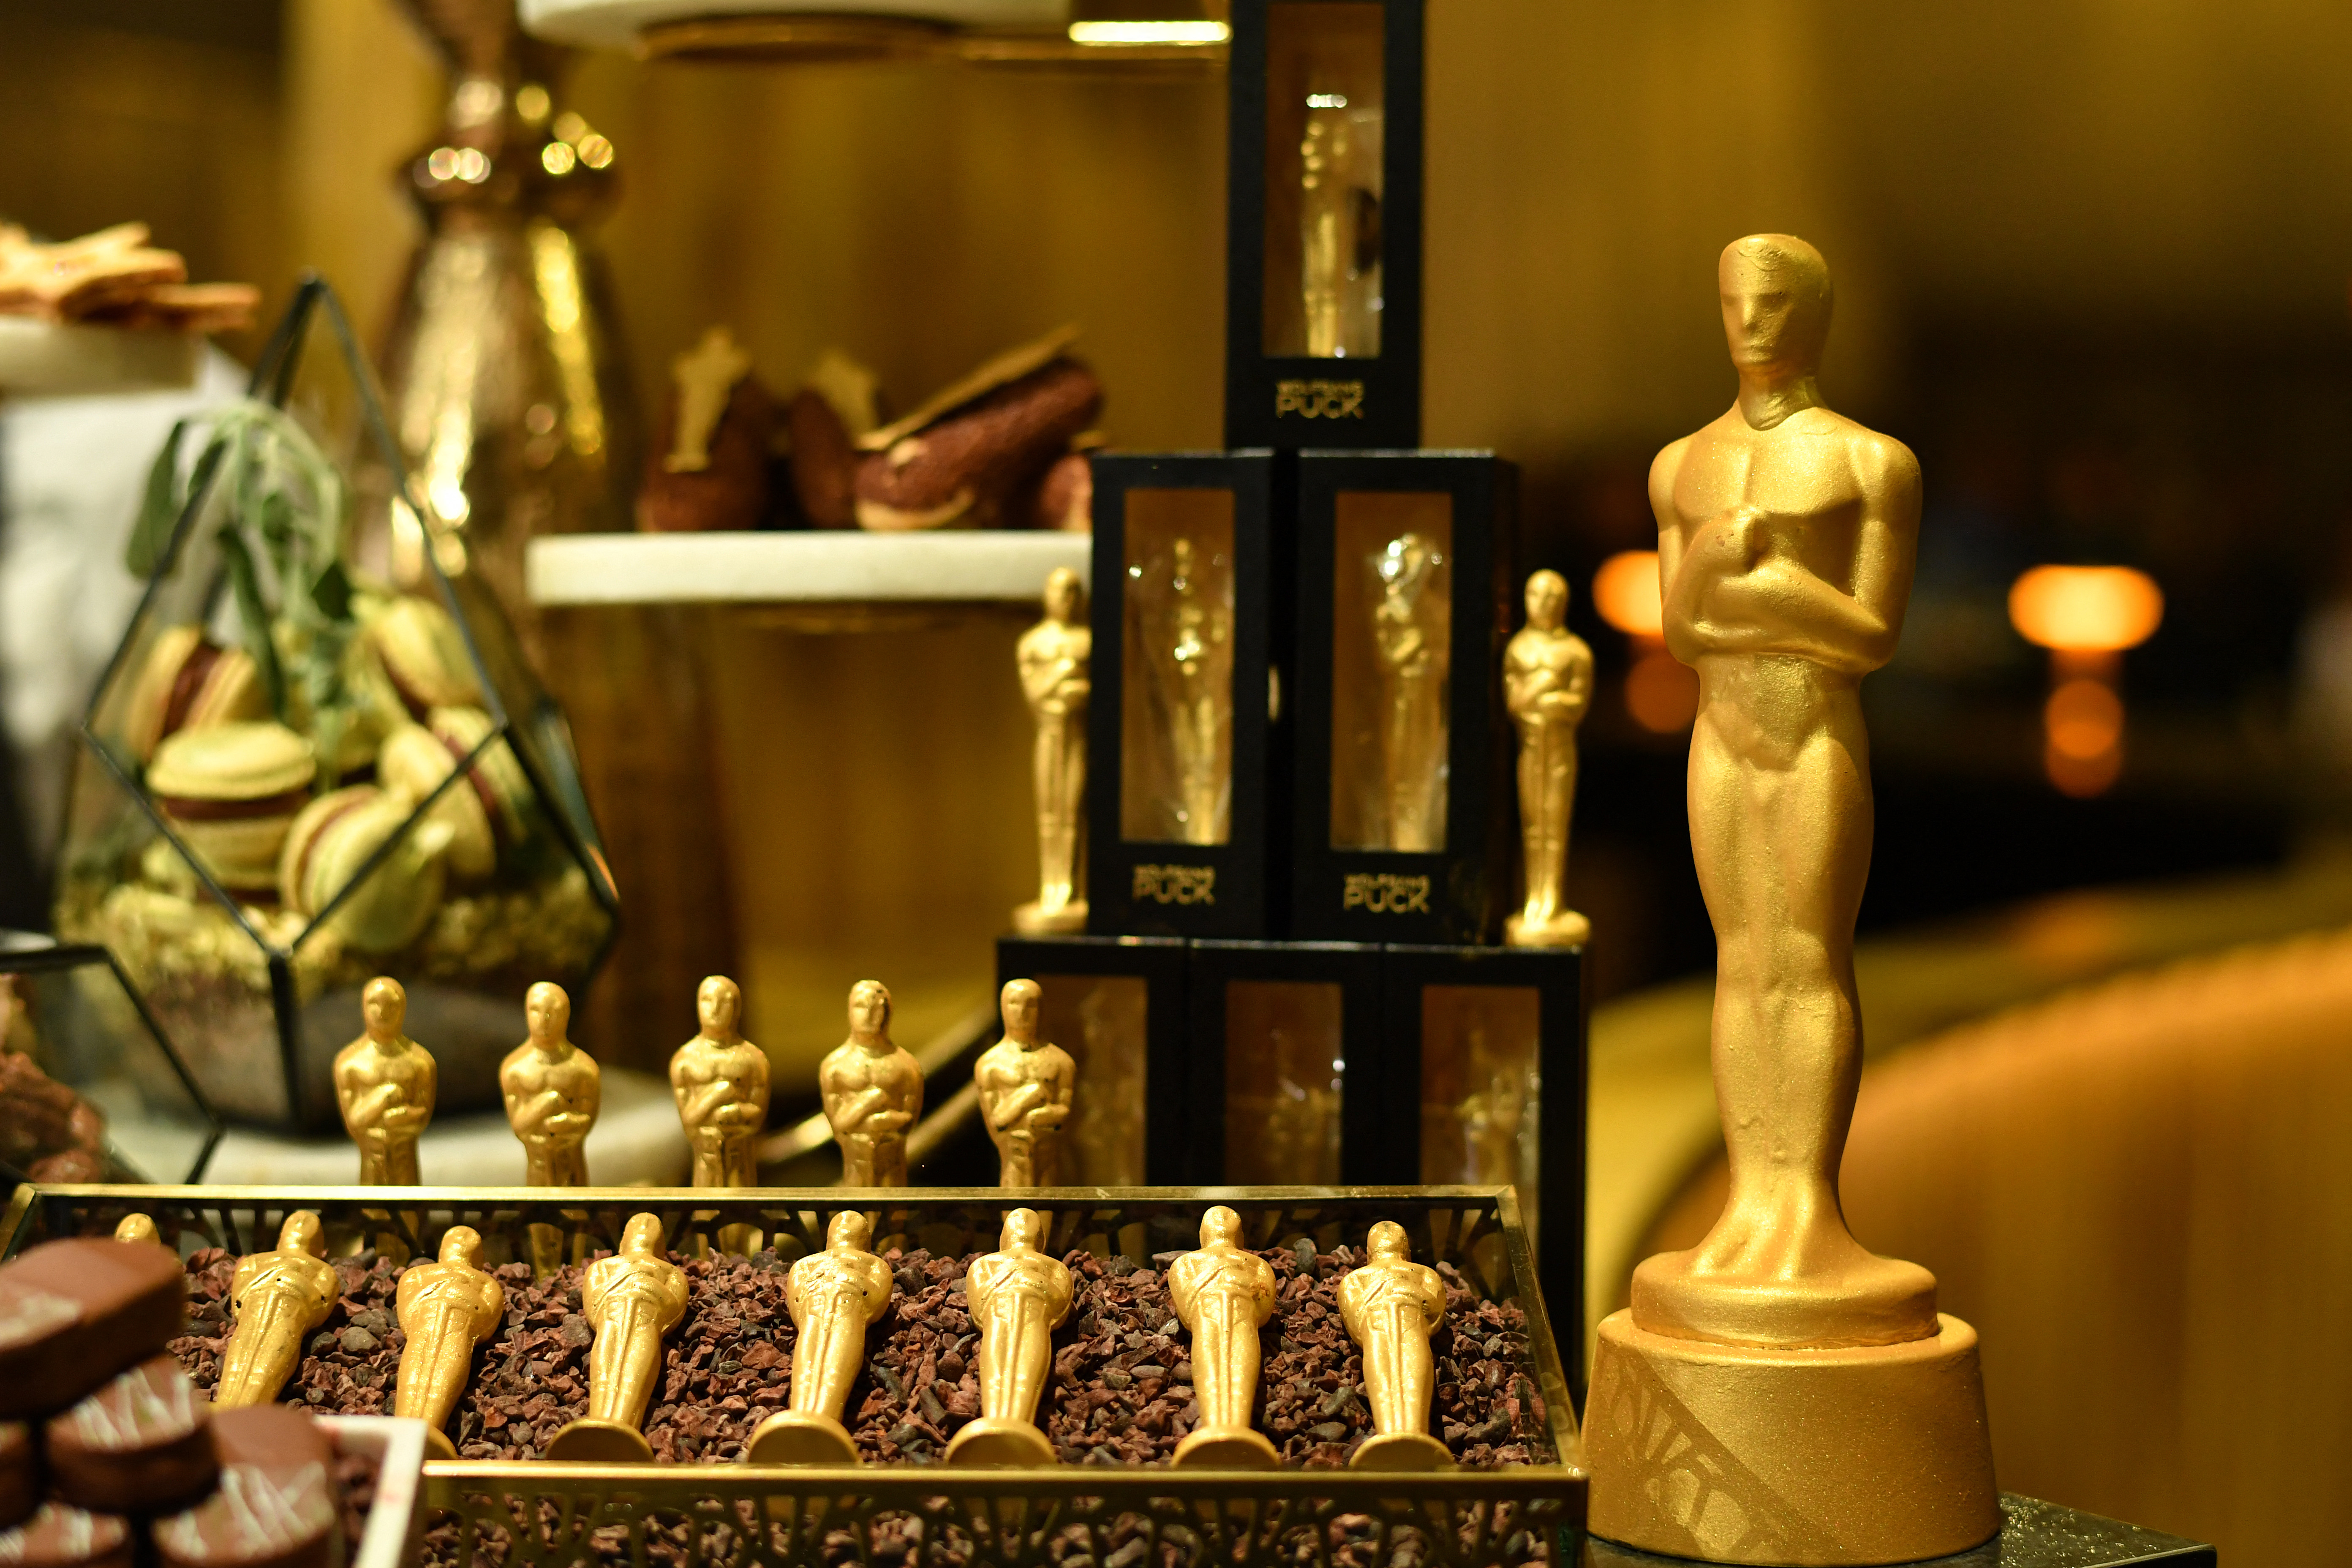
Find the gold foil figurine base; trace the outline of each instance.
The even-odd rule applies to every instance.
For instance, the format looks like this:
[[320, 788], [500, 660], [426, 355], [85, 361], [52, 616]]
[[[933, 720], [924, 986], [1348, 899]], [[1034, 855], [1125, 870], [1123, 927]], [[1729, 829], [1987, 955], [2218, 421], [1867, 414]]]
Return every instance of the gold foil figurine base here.
[[396, 1375], [394, 1415], [423, 1420], [427, 1428], [427, 1447], [435, 1457], [446, 1459], [457, 1457], [445, 1427], [469, 1378], [475, 1350], [501, 1324], [506, 1299], [505, 1288], [478, 1265], [483, 1239], [469, 1226], [453, 1226], [444, 1235], [436, 1262], [409, 1266], [401, 1272], [395, 1300], [396, 1317], [405, 1340]]
[[1649, 1333], [1621, 1310], [1601, 1325], [1585, 1419], [1591, 1473], [1589, 1528], [1593, 1534], [1653, 1552], [1724, 1563], [1764, 1564], [1886, 1564], [1964, 1552], [1992, 1536], [2000, 1522], [1975, 1332], [1964, 1321], [1943, 1315], [1936, 1336], [1892, 1345], [1805, 1351], [1729, 1346]]
[[1989, 1538], [2000, 1522], [1972, 1330], [1936, 1311], [1934, 1278], [1917, 1265], [1872, 1255], [1844, 1226], [1836, 1181], [1862, 1068], [1853, 936], [1872, 850], [1873, 812], [1859, 681], [1893, 655], [1910, 587], [1920, 503], [1919, 470], [1908, 449], [1826, 409], [1815, 378], [1832, 303], [1826, 263], [1802, 240], [1764, 234], [1728, 246], [1718, 263], [1722, 317], [1740, 384], [1737, 404], [1707, 426], [1662, 450], [1652, 469], [1666, 646], [1701, 677], [1687, 789], [1694, 859], [1718, 945], [1712, 1050], [1731, 1180], [1724, 1210], [1698, 1247], [1646, 1259], [1634, 1271], [1631, 1309], [1601, 1328], [1589, 1436], [1593, 1531], [1648, 1551], [1778, 1563], [1885, 1563], [1953, 1553]]
[[1373, 1225], [1368, 1239], [1369, 1260], [1342, 1279], [1339, 1294], [1344, 1325], [1360, 1348], [1366, 1386], [1376, 1434], [1360, 1444], [1349, 1461], [1352, 1468], [1388, 1470], [1451, 1469], [1454, 1463], [1448, 1448], [1426, 1431], [1435, 1384], [1430, 1336], [1444, 1319], [1446, 1291], [1435, 1270], [1412, 1261], [1405, 1231], [1392, 1221]]
[[862, 1187], [906, 1187], [908, 1184], [906, 1138], [908, 1128], [922, 1116], [926, 1081], [915, 1058], [890, 1039], [892, 999], [886, 986], [869, 979], [854, 984], [848, 998], [849, 1037], [821, 1061], [817, 1080], [825, 1114], [844, 1159], [843, 1184]]
[[1577, 731], [1590, 703], [1593, 664], [1589, 647], [1564, 626], [1570, 591], [1561, 574], [1546, 569], [1531, 574], [1525, 587], [1528, 623], [1506, 646], [1503, 672], [1506, 704], [1519, 731], [1518, 784], [1526, 896], [1524, 905], [1506, 921], [1506, 942], [1513, 947], [1579, 947], [1590, 937], [1590, 921], [1565, 906], [1565, 879], [1578, 765]]
[[1049, 574], [1045, 589], [1045, 617], [1022, 636], [1015, 653], [1023, 691], [1035, 722], [1033, 772], [1040, 858], [1039, 899], [1013, 910], [1013, 927], [1024, 936], [1084, 931], [1089, 910], [1079, 892], [1085, 885], [1084, 797], [1085, 794], [1087, 718], [1090, 696], [1091, 631], [1086, 623], [1079, 574], [1060, 566]]
[[437, 1068], [427, 1050], [404, 1036], [406, 1000], [404, 987], [388, 977], [370, 980], [361, 996], [366, 1031], [338, 1053], [332, 1064], [332, 1077], [344, 1125], [360, 1150], [360, 1185], [414, 1185], [419, 1184], [416, 1141], [432, 1118], [437, 1088]]
[[558, 1431], [544, 1452], [547, 1458], [578, 1462], [651, 1462], [653, 1456], [640, 1428], [662, 1372], [662, 1340], [682, 1319], [689, 1292], [684, 1271], [661, 1254], [662, 1225], [656, 1215], [635, 1215], [625, 1225], [618, 1252], [589, 1265], [582, 1282], [583, 1312], [593, 1333], [589, 1360], [589, 1415]]
[[323, 1259], [322, 1226], [316, 1213], [297, 1209], [283, 1222], [277, 1249], [241, 1258], [232, 1274], [230, 1297], [236, 1319], [225, 1352], [212, 1403], [227, 1408], [273, 1402], [299, 1364], [304, 1339], [325, 1320], [341, 1293], [336, 1270]]
[[1054, 1465], [1055, 1448], [1034, 1422], [1052, 1363], [1051, 1334], [1069, 1314], [1075, 1284], [1066, 1265], [1038, 1250], [1045, 1234], [1043, 1219], [1035, 1211], [1019, 1207], [1009, 1212], [1001, 1233], [1001, 1249], [974, 1260], [966, 1276], [966, 1305], [980, 1339], [976, 1367], [983, 1414], [961, 1428], [947, 1447], [948, 1463], [974, 1468], [1024, 1468]]
[[1018, 978], [1003, 985], [999, 1002], [1005, 1036], [975, 1061], [974, 1079], [985, 1124], [1000, 1155], [1000, 1185], [1008, 1189], [1060, 1185], [1066, 1179], [1066, 1129], [1074, 1090], [1075, 1061], [1066, 1051], [1037, 1038], [1042, 994], [1035, 982]]
[[828, 1222], [825, 1249], [797, 1260], [786, 1277], [786, 1302], [796, 1328], [789, 1408], [763, 1421], [751, 1436], [745, 1456], [753, 1464], [853, 1464], [859, 1461], [855, 1444], [841, 1419], [849, 1390], [864, 1363], [866, 1331], [886, 1311], [893, 1293], [893, 1277], [887, 1265], [871, 1251], [872, 1224], [862, 1213], [842, 1210]]
[[1218, 1205], [1205, 1213], [1200, 1229], [1201, 1248], [1178, 1258], [1167, 1270], [1168, 1289], [1176, 1314], [1191, 1334], [1194, 1392], [1201, 1414], [1198, 1423], [1174, 1449], [1173, 1464], [1211, 1468], [1277, 1468], [1280, 1457], [1270, 1440], [1250, 1426], [1261, 1366], [1260, 1326], [1270, 1317], [1277, 1294], [1271, 1266], [1241, 1246], [1242, 1223], [1235, 1210]]

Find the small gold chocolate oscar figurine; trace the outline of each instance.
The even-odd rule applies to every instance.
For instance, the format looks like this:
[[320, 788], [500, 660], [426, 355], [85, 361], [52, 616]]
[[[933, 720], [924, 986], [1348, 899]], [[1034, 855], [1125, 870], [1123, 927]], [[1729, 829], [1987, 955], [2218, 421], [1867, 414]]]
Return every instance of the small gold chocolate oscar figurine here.
[[[698, 987], [698, 1034], [673, 1053], [668, 1075], [691, 1152], [694, 1187], [747, 1187], [758, 1185], [757, 1142], [767, 1118], [770, 1098], [770, 1067], [765, 1054], [740, 1034], [740, 991], [730, 978], [710, 975]], [[754, 1226], [740, 1224], [719, 1227], [717, 1239], [722, 1251], [747, 1254], [757, 1247], [760, 1234]]]
[[618, 1253], [589, 1264], [582, 1281], [583, 1310], [593, 1332], [589, 1364], [589, 1415], [566, 1426], [551, 1439], [544, 1457], [552, 1459], [593, 1463], [652, 1462], [653, 1455], [641, 1428], [662, 1369], [662, 1340], [682, 1319], [689, 1292], [684, 1271], [661, 1254], [662, 1225], [656, 1215], [642, 1212], [626, 1222]]
[[1000, 1005], [1005, 1037], [975, 1061], [974, 1077], [986, 1127], [1001, 1155], [1000, 1187], [1021, 1188], [1061, 1185], [1066, 1181], [1063, 1154], [1074, 1085], [1075, 1061], [1065, 1050], [1037, 1038], [1042, 991], [1033, 980], [1016, 979], [1003, 986]]
[[1051, 1334], [1069, 1314], [1074, 1287], [1068, 1268], [1038, 1249], [1045, 1230], [1042, 1217], [1032, 1209], [1015, 1208], [1007, 1215], [1001, 1234], [1001, 1249], [974, 1260], [966, 1275], [966, 1306], [979, 1336], [978, 1375], [983, 1414], [957, 1433], [945, 1452], [949, 1463], [980, 1468], [1017, 1468], [1054, 1464], [1054, 1448], [1034, 1420], [1052, 1363]]
[[361, 996], [366, 1031], [336, 1054], [331, 1074], [345, 1126], [361, 1151], [360, 1185], [413, 1185], [418, 1184], [417, 1139], [433, 1116], [438, 1069], [426, 1049], [403, 1035], [406, 1001], [404, 990], [394, 979], [380, 977], [369, 981]]
[[300, 1362], [304, 1339], [326, 1319], [341, 1294], [336, 1270], [324, 1260], [321, 1223], [315, 1212], [296, 1210], [282, 1224], [277, 1249], [243, 1257], [233, 1271], [230, 1294], [236, 1319], [223, 1359], [212, 1403], [226, 1407], [261, 1405], [274, 1401]]
[[396, 1318], [406, 1341], [396, 1373], [394, 1415], [425, 1421], [427, 1447], [435, 1457], [449, 1460], [457, 1456], [445, 1428], [468, 1378], [476, 1347], [496, 1331], [503, 1318], [506, 1296], [504, 1286], [478, 1266], [482, 1237], [469, 1226], [453, 1226], [443, 1236], [437, 1261], [408, 1266], [400, 1273], [395, 1300]]
[[530, 1038], [502, 1059], [499, 1082], [508, 1119], [526, 1152], [528, 1185], [538, 1187], [575, 1187], [590, 1185], [583, 1144], [597, 1118], [601, 1101], [601, 1072], [595, 1061], [568, 1040], [570, 1001], [564, 990], [551, 982], [533, 984], [525, 999]]
[[1168, 1290], [1177, 1315], [1191, 1334], [1194, 1393], [1202, 1414], [1198, 1425], [1176, 1446], [1173, 1463], [1212, 1468], [1275, 1468], [1280, 1461], [1274, 1445], [1250, 1425], [1258, 1389], [1261, 1359], [1259, 1328], [1272, 1313], [1277, 1293], [1274, 1275], [1266, 1261], [1241, 1247], [1242, 1223], [1235, 1210], [1221, 1205], [1207, 1210], [1200, 1227], [1201, 1248], [1178, 1258], [1167, 1271]]
[[1145, 658], [1160, 720], [1163, 723], [1169, 770], [1167, 812], [1181, 842], [1201, 845], [1225, 843], [1230, 836], [1234, 584], [1228, 563], [1186, 536], [1172, 540], [1164, 569], [1156, 560], [1141, 585]]
[[1565, 906], [1565, 879], [1578, 767], [1577, 731], [1591, 701], [1593, 660], [1587, 644], [1564, 627], [1570, 589], [1560, 574], [1545, 569], [1530, 575], [1524, 590], [1528, 622], [1506, 645], [1503, 672], [1505, 700], [1521, 736], [1517, 772], [1526, 892], [1525, 903], [1506, 922], [1507, 944], [1523, 947], [1561, 947], [1580, 945], [1590, 935], [1590, 921]]
[[786, 1410], [766, 1418], [753, 1433], [745, 1457], [756, 1464], [857, 1464], [856, 1446], [841, 1419], [849, 1389], [863, 1365], [866, 1331], [887, 1309], [894, 1290], [890, 1267], [871, 1251], [872, 1222], [862, 1213], [845, 1209], [835, 1214], [827, 1226], [826, 1247], [794, 1262], [787, 1277], [784, 1298], [797, 1331], [793, 1355], [790, 1403]]
[[1444, 558], [1433, 540], [1409, 531], [1388, 542], [1368, 563], [1380, 595], [1372, 614], [1372, 632], [1382, 703], [1381, 743], [1386, 822], [1385, 848], [1403, 852], [1428, 852], [1444, 847], [1446, 732], [1445, 689], [1450, 666], [1451, 605], [1436, 581]]
[[1077, 572], [1059, 566], [1048, 576], [1045, 591], [1045, 617], [1022, 637], [1015, 649], [1023, 690], [1035, 722], [1033, 775], [1038, 826], [1041, 875], [1039, 898], [1013, 910], [1014, 929], [1027, 935], [1082, 931], [1089, 911], [1083, 897], [1085, 754], [1090, 688], [1091, 631], [1083, 618], [1083, 595]]
[[1372, 1226], [1368, 1241], [1369, 1261], [1342, 1279], [1339, 1292], [1342, 1320], [1360, 1348], [1376, 1435], [1361, 1442], [1349, 1461], [1352, 1468], [1391, 1470], [1429, 1470], [1453, 1468], [1451, 1452], [1426, 1430], [1434, 1384], [1430, 1336], [1444, 1317], [1445, 1291], [1436, 1271], [1412, 1260], [1407, 1235], [1397, 1223], [1383, 1221]]
[[[1816, 377], [1831, 317], [1832, 284], [1821, 254], [1800, 238], [1759, 234], [1727, 247], [1718, 267], [1721, 314], [1740, 387], [1732, 409], [1661, 452], [1651, 469], [1666, 647], [1701, 677], [1686, 788], [1694, 860], [1718, 946], [1712, 1049], [1730, 1174], [1724, 1210], [1696, 1247], [1650, 1258], [1635, 1269], [1630, 1304], [1600, 1325], [1587, 1417], [1591, 1531], [1602, 1538], [1674, 1556], [1763, 1561], [1815, 1564], [1886, 1563], [1956, 1554], [1990, 1538], [2000, 1523], [1975, 1331], [1938, 1310], [1928, 1270], [1868, 1252], [1843, 1222], [1837, 1179], [1863, 1064], [1853, 940], [1871, 856], [1873, 809], [1860, 680], [1894, 655], [1910, 588], [1921, 500], [1919, 468], [1906, 447], [1826, 409]], [[1689, 1483], [1671, 1455], [1706, 1455], [1706, 1483]], [[1719, 1476], [1743, 1478], [1715, 1501]]]
[[142, 1242], [163, 1246], [155, 1220], [144, 1213], [131, 1213], [120, 1222], [113, 1235], [113, 1239], [125, 1242]]
[[919, 1063], [890, 1039], [891, 996], [882, 984], [869, 980], [854, 984], [848, 998], [849, 1037], [821, 1061], [817, 1079], [824, 1111], [843, 1154], [843, 1185], [856, 1187], [905, 1187], [908, 1183], [906, 1142], [907, 1131], [922, 1114], [925, 1083]]

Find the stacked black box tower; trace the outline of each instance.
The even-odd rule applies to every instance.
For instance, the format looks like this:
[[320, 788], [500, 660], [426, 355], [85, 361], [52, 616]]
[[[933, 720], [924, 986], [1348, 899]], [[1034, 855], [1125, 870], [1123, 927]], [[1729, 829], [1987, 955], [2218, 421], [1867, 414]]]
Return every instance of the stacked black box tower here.
[[1513, 1181], [1538, 1229], [1541, 1278], [1556, 1321], [1582, 1311], [1586, 1024], [1580, 951], [1494, 946], [1517, 885], [1519, 830], [1500, 668], [1518, 595], [1516, 468], [1492, 452], [1420, 450], [1423, 0], [1234, 0], [1224, 452], [1098, 455], [1094, 460], [1093, 667], [1087, 781], [1088, 935], [1002, 940], [998, 978], [1034, 977], [1046, 989], [1046, 1037], [1079, 1049], [1082, 1093], [1117, 1097], [1128, 1110], [1078, 1159], [1087, 1181], [1385, 1184]]

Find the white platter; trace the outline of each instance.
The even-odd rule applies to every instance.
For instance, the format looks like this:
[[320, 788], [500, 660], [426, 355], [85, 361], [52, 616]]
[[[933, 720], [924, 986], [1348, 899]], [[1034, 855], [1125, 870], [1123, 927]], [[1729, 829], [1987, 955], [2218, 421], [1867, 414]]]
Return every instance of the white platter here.
[[1091, 557], [1091, 538], [1083, 534], [1042, 531], [943, 531], [908, 533], [814, 531], [747, 532], [578, 534], [543, 536], [530, 543], [526, 577], [530, 600], [541, 606], [673, 603], [814, 604], [937, 603], [1037, 603], [1051, 570], [1066, 565], [1087, 576]]
[[908, 20], [988, 29], [1064, 29], [1069, 20], [1070, 0], [520, 0], [520, 17], [526, 31], [551, 41], [581, 46], [633, 48], [644, 28], [673, 23], [737, 16], [827, 16]]
[[0, 396], [47, 396], [67, 395], [117, 394], [185, 388], [194, 384], [205, 341], [196, 333], [89, 324], [56, 324], [26, 317], [0, 315]]

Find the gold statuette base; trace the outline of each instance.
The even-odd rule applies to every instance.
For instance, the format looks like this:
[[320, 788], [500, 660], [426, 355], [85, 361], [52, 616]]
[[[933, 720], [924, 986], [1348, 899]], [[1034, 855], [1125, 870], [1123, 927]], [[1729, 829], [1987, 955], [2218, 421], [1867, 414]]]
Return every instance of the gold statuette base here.
[[1227, 1470], [1270, 1470], [1279, 1468], [1279, 1455], [1269, 1439], [1251, 1428], [1203, 1427], [1194, 1429], [1178, 1443], [1171, 1459], [1179, 1467]]
[[549, 1460], [572, 1463], [647, 1464], [654, 1462], [654, 1454], [641, 1431], [621, 1423], [583, 1417], [562, 1427], [550, 1441], [543, 1457]]
[[454, 1461], [457, 1457], [452, 1441], [446, 1432], [438, 1428], [428, 1427], [425, 1436], [425, 1444], [427, 1458], [444, 1461]]
[[1588, 1529], [1595, 1536], [1653, 1552], [1729, 1564], [1877, 1566], [1961, 1552], [1992, 1537], [2000, 1524], [1975, 1331], [1946, 1314], [1936, 1337], [1895, 1345], [1819, 1350], [1756, 1349], [1650, 1334], [1620, 1310], [1600, 1326], [1584, 1434], [1591, 1471]]
[[1522, 914], [1516, 913], [1506, 918], [1505, 942], [1508, 947], [1548, 949], [1580, 947], [1586, 944], [1590, 937], [1590, 921], [1583, 914], [1570, 910], [1561, 910], [1549, 921], [1538, 924], [1527, 922]]
[[862, 1462], [850, 1434], [841, 1422], [821, 1414], [784, 1411], [767, 1418], [753, 1432], [745, 1455], [749, 1462], [759, 1465], [796, 1465], [846, 1466]]
[[1444, 1444], [1428, 1434], [1418, 1432], [1391, 1432], [1365, 1438], [1349, 1459], [1349, 1468], [1362, 1470], [1397, 1472], [1404, 1471], [1420, 1472], [1450, 1470], [1455, 1467], [1453, 1456]]
[[1052, 1466], [1057, 1459], [1052, 1445], [1034, 1424], [984, 1415], [966, 1424], [949, 1443], [945, 1457], [948, 1464], [969, 1468], [1018, 1468]]
[[1013, 910], [1012, 918], [1015, 931], [1024, 936], [1083, 933], [1087, 929], [1089, 909], [1087, 900], [1076, 900], [1049, 911], [1037, 900], [1024, 904]]

